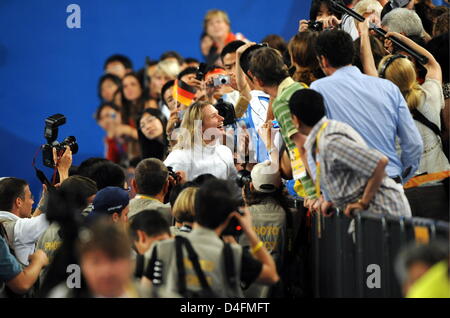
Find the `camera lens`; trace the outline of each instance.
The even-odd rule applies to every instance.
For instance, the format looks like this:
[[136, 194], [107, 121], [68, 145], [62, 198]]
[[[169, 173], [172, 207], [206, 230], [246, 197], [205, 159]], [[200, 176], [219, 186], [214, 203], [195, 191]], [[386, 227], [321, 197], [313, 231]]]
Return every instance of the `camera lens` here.
[[76, 143], [76, 139], [74, 136], [70, 136], [66, 138], [65, 138], [63, 142], [59, 145], [62, 146], [64, 148], [66, 145], [69, 146], [72, 152], [72, 154], [76, 154], [77, 153], [79, 148], [77, 142]]

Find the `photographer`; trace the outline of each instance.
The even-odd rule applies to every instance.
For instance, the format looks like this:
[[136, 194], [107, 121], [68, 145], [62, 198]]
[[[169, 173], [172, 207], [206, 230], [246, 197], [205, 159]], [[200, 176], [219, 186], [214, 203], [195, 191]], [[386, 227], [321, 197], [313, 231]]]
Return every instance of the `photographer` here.
[[[196, 213], [193, 231], [187, 236], [164, 241], [158, 242], [153, 251], [152, 262], [148, 267], [153, 270], [146, 274], [153, 283], [153, 287], [160, 296], [170, 294], [185, 297], [243, 297], [239, 281], [249, 284], [255, 281], [269, 285], [278, 282], [278, 277], [274, 261], [252, 228], [252, 218], [247, 208], [243, 215], [236, 212], [239, 206], [239, 202], [236, 198], [236, 188], [228, 182], [223, 180], [209, 180], [198, 191], [196, 197]], [[247, 238], [251, 247], [251, 252], [235, 244], [226, 245], [220, 238], [221, 233], [225, 230], [232, 218], [236, 218], [241, 226], [244, 234]], [[185, 275], [177, 275], [180, 269], [174, 259], [185, 261], [181, 263], [181, 270]], [[196, 283], [197, 278], [201, 279], [202, 288]], [[197, 255], [198, 261], [194, 262], [192, 252]], [[155, 264], [163, 264], [158, 267], [159, 271], [155, 269]], [[189, 260], [185, 257], [190, 254]], [[192, 266], [198, 270], [193, 271]], [[183, 243], [187, 249], [183, 248]]]
[[[129, 218], [131, 221], [133, 217], [144, 210], [156, 210], [161, 213], [169, 224], [172, 224], [172, 217], [170, 209], [170, 204], [164, 204], [164, 200], [168, 192], [169, 192], [170, 182], [174, 182], [173, 177], [169, 176], [169, 170], [161, 160], [154, 158], [149, 158], [141, 161], [137, 166], [135, 172], [135, 179], [132, 180], [132, 186], [137, 194], [130, 202]], [[176, 175], [179, 183], [183, 183], [184, 181], [183, 174], [179, 171]]]
[[341, 29], [346, 32], [350, 34], [353, 40], [358, 39], [358, 32], [352, 18], [345, 13], [342, 17], [340, 12], [333, 8], [333, 6], [330, 0], [312, 0], [310, 12], [310, 20], [300, 20], [299, 25], [299, 32], [304, 32], [308, 30], [317, 31], [319, 32], [324, 30], [331, 29]]
[[[282, 184], [280, 174], [277, 166], [273, 165], [269, 160], [265, 162], [257, 164], [251, 171], [251, 180], [247, 180], [242, 189], [244, 201], [248, 207], [252, 217], [253, 228], [264, 245], [275, 261], [278, 270], [282, 269], [286, 245], [286, 213], [289, 213], [282, 192]], [[263, 298], [271, 296], [271, 289], [267, 286], [256, 284], [252, 284], [248, 289], [244, 291], [245, 296], [251, 298]], [[250, 246], [246, 236], [241, 236], [239, 240], [239, 244], [244, 247]]]

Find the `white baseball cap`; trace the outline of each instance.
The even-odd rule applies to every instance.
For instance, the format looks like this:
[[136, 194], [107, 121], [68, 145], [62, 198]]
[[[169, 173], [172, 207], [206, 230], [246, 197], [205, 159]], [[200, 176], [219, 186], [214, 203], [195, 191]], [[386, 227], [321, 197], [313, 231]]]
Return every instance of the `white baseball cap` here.
[[251, 172], [251, 176], [253, 185], [256, 190], [260, 192], [267, 193], [275, 192], [281, 185], [281, 178], [278, 167], [277, 165], [273, 164], [268, 160], [258, 164], [254, 166]]

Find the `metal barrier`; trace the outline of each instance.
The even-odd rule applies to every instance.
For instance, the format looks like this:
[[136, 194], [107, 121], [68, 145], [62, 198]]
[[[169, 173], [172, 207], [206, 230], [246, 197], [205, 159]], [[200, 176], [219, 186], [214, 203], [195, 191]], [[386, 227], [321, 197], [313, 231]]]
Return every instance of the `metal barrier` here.
[[[398, 253], [408, 242], [415, 241], [425, 243], [434, 239], [449, 239], [449, 223], [430, 219], [418, 218], [407, 218], [376, 214], [368, 212], [359, 213], [353, 220], [338, 212], [331, 217], [321, 217], [314, 215], [312, 219], [312, 249], [311, 253], [314, 297], [332, 297], [389, 298], [402, 297], [401, 288], [395, 275], [394, 268], [395, 259]], [[370, 275], [378, 269], [380, 274], [380, 286], [374, 286], [367, 282]], [[348, 233], [352, 221], [354, 225], [354, 235]]]

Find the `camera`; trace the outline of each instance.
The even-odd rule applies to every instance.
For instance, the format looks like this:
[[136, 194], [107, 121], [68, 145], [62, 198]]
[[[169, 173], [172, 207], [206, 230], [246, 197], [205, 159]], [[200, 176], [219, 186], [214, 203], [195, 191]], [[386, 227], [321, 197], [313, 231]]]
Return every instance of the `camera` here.
[[214, 106], [218, 111], [219, 115], [224, 118], [223, 125], [226, 126], [234, 124], [236, 120], [235, 108], [234, 107], [232, 103], [226, 102], [221, 98], [220, 98]]
[[78, 145], [74, 136], [67, 137], [60, 143], [56, 141], [58, 134], [58, 130], [60, 126], [66, 123], [66, 117], [61, 114], [56, 114], [45, 119], [45, 123], [44, 136], [48, 142], [42, 146], [43, 156], [43, 164], [48, 167], [53, 168], [56, 166], [53, 160], [53, 148], [55, 148], [58, 153], [64, 152], [66, 146], [69, 146], [73, 154], [76, 154], [78, 151]]
[[267, 43], [263, 42], [265, 43], [262, 43], [256, 44], [247, 48], [242, 54], [240, 58], [240, 65], [245, 74], [248, 76], [248, 71], [250, 67], [250, 63], [251, 55], [254, 51], [262, 48], [269, 47]]
[[[239, 221], [234, 217], [232, 217], [229, 222], [229, 223], [222, 233], [221, 234], [222, 236], [226, 235], [230, 235], [235, 237], [239, 237], [242, 233], [242, 228]], [[239, 208], [236, 209], [239, 214], [243, 216], [244, 214], [244, 212]]]
[[308, 29], [310, 30], [319, 32], [323, 30], [323, 22], [319, 21], [309, 21], [308, 24]]
[[167, 167], [169, 175], [170, 176], [175, 180], [176, 184], [178, 184], [179, 180], [180, 177], [179, 177], [173, 169], [173, 167], [169, 166]]
[[213, 79], [213, 81], [212, 86], [215, 87], [222, 85], [229, 84], [231, 83], [231, 79], [229, 75], [223, 75], [221, 74], [219, 75]]
[[206, 70], [208, 66], [206, 63], [200, 63], [199, 67], [196, 74], [196, 79], [200, 81], [202, 81], [204, 79], [206, 72]]
[[239, 187], [242, 188], [247, 184], [251, 182], [252, 181], [251, 176], [251, 172], [245, 169], [237, 172], [236, 182]]

